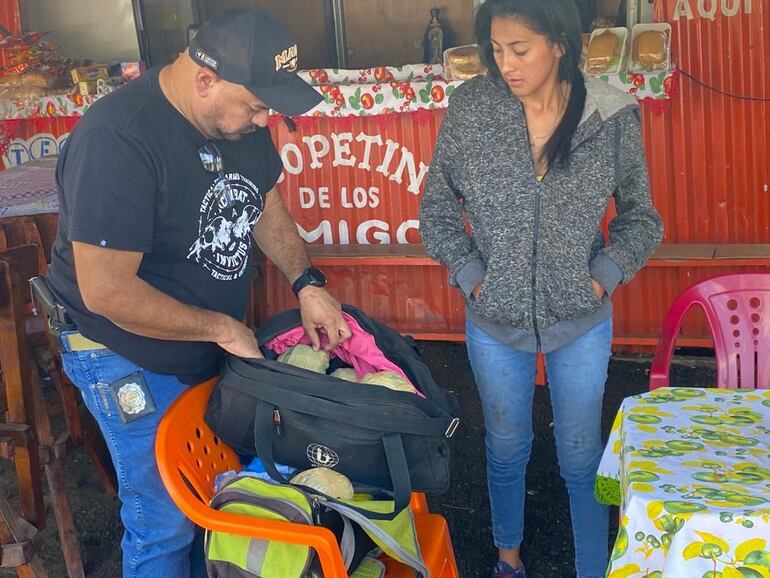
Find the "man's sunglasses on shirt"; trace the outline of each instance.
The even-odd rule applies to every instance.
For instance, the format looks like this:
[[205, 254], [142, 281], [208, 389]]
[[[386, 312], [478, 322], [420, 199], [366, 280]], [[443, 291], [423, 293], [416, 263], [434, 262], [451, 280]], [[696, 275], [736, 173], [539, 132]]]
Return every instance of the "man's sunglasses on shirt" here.
[[229, 183], [224, 173], [223, 160], [222, 156], [215, 143], [209, 141], [199, 148], [198, 152], [201, 163], [203, 167], [207, 172], [215, 174], [219, 177], [216, 184], [217, 193], [216, 194], [216, 203], [223, 195], [226, 202], [226, 206], [231, 207], [234, 201], [234, 196]]

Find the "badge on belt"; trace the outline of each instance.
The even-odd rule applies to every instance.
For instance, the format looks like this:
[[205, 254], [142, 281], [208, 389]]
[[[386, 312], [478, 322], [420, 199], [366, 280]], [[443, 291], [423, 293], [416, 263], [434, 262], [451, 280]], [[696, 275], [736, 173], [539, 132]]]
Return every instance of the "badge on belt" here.
[[156, 408], [154, 401], [144, 378], [142, 370], [135, 372], [115, 381], [110, 384], [110, 390], [115, 401], [121, 418], [124, 423], [129, 423], [144, 416], [154, 412]]

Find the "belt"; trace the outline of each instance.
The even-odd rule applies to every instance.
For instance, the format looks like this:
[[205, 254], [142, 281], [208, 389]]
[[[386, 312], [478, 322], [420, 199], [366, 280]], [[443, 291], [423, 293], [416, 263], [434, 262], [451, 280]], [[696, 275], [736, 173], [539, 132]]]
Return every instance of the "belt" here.
[[89, 339], [78, 332], [68, 333], [62, 334], [62, 339], [66, 341], [66, 345], [68, 350], [73, 352], [90, 350], [107, 349], [107, 346]]

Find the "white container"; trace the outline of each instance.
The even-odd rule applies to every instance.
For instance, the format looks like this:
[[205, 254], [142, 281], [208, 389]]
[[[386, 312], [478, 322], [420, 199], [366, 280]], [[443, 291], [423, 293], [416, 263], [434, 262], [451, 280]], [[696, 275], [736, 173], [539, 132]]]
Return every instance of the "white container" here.
[[[672, 32], [671, 25], [667, 23], [647, 23], [635, 25], [632, 30], [629, 57], [629, 70], [635, 72], [644, 72], [668, 70], [671, 69], [671, 36]], [[665, 49], [665, 64], [656, 68], [652, 68], [643, 65], [635, 61], [633, 57], [633, 47], [637, 37], [643, 32], [652, 30], [666, 34]]]
[[588, 56], [586, 56], [586, 60], [584, 64], [584, 71], [589, 74], [595, 75], [616, 74], [626, 69], [627, 65], [629, 30], [624, 27], [613, 27], [611, 28], [601, 28], [597, 29], [592, 32], [587, 54], [591, 54], [591, 45], [595, 38], [606, 31], [613, 33], [618, 39], [616, 52], [614, 57], [606, 69], [600, 72], [592, 72], [588, 70]]

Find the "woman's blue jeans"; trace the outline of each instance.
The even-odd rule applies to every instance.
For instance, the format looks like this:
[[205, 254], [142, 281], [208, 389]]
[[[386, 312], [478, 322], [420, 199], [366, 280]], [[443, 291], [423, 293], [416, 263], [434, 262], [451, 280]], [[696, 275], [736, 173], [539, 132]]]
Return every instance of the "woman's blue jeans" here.
[[[611, 348], [612, 321], [608, 318], [571, 343], [545, 355], [549, 389], [553, 412], [555, 440], [561, 475], [568, 489], [575, 550], [577, 575], [582, 578], [599, 578], [605, 576], [608, 550], [608, 508], [598, 503], [594, 496], [594, 481], [603, 450], [601, 435], [602, 403]], [[468, 322], [466, 329], [467, 347], [481, 401], [486, 431], [487, 474], [495, 545], [502, 550], [517, 547], [522, 543], [524, 519], [525, 473], [533, 441], [532, 418], [536, 354], [513, 349]]]
[[107, 443], [118, 478], [121, 516], [125, 529], [122, 541], [123, 559], [122, 577], [127, 578], [187, 578], [191, 576], [206, 576], [202, 550], [192, 549], [196, 528], [173, 503], [160, 478], [155, 459], [155, 438], [161, 418], [171, 404], [187, 387], [173, 376], [156, 374], [144, 371], [143, 376], [156, 406], [156, 411], [126, 424], [120, 419], [115, 400], [109, 390], [109, 384], [142, 368], [108, 349], [72, 352], [66, 350], [66, 342], [62, 354], [63, 368], [68, 377], [81, 390], [85, 404], [96, 420]]

